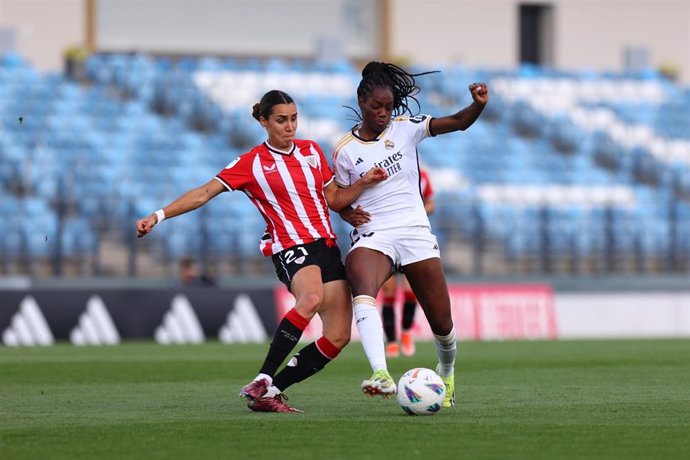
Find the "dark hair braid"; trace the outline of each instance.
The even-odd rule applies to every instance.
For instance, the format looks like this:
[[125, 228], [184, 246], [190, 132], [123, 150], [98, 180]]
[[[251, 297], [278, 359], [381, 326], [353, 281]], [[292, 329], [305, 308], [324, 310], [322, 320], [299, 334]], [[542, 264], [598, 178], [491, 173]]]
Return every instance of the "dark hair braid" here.
[[[362, 79], [357, 89], [357, 94], [358, 98], [368, 98], [375, 88], [384, 87], [389, 88], [393, 94], [394, 110], [393, 114], [396, 116], [408, 113], [413, 116], [418, 114], [420, 109], [420, 104], [415, 96], [419, 93], [420, 89], [416, 82], [415, 77], [440, 72], [438, 71], [432, 71], [415, 74], [411, 74], [396, 65], [382, 62], [372, 61], [365, 66], [362, 72]], [[413, 101], [418, 106], [415, 114], [410, 107]]]

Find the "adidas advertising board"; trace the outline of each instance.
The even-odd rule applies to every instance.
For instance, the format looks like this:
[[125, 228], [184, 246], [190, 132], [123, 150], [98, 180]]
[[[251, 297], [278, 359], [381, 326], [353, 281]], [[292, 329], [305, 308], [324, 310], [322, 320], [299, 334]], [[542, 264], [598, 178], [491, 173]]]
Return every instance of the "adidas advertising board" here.
[[[16, 289], [0, 290], [0, 343], [6, 346], [50, 346], [58, 342], [77, 346], [114, 345], [127, 340], [154, 340], [162, 344], [195, 344], [213, 340], [230, 343], [267, 342], [274, 333], [278, 320], [295, 304], [292, 295], [280, 286], [243, 290], [202, 288], [178, 290], [163, 289], [155, 290], [48, 290]], [[662, 337], [690, 337], [690, 292], [674, 293], [584, 292], [555, 294], [548, 285], [461, 285], [450, 283], [449, 291], [458, 340], [551, 339]], [[418, 340], [431, 340], [432, 334], [424, 316], [418, 311], [413, 329]], [[321, 322], [316, 316], [304, 331], [302, 341], [309, 341], [320, 337]], [[400, 310], [404, 300], [399, 292], [395, 308]], [[353, 325], [353, 340], [358, 340], [357, 327]]]
[[0, 291], [0, 339], [5, 346], [49, 346], [58, 341], [81, 345], [115, 345], [126, 339], [153, 339], [162, 344], [195, 344], [210, 340], [219, 340], [226, 343], [266, 342], [273, 333], [277, 323], [272, 289], [239, 290], [200, 288], [177, 290], [101, 290], [97, 291], [79, 290], [16, 290]]

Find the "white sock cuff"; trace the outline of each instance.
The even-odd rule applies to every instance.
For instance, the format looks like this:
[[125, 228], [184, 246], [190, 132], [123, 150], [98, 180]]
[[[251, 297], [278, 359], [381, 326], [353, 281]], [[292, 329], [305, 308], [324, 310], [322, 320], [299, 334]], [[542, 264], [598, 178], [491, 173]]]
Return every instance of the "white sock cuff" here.
[[275, 385], [271, 385], [268, 389], [266, 395], [265, 393], [264, 397], [269, 398], [274, 397], [279, 394], [282, 393], [280, 389], [278, 389]]
[[266, 374], [260, 373], [255, 377], [254, 381], [257, 381], [262, 379], [266, 379], [269, 383], [270, 386], [272, 383], [273, 378], [270, 375]]
[[456, 341], [456, 335], [454, 327], [453, 328], [449, 334], [445, 336], [442, 336], [434, 334], [435, 339], [440, 343], [443, 344], [450, 344]]
[[359, 295], [353, 298], [353, 305], [355, 313], [362, 311], [369, 310], [376, 310], [376, 299], [370, 296], [366, 295]]

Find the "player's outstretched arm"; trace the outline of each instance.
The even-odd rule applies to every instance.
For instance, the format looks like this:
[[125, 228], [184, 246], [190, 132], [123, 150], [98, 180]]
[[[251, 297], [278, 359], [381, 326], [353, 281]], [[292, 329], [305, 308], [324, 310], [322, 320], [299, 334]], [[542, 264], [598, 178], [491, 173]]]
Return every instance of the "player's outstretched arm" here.
[[430, 128], [433, 135], [438, 135], [467, 129], [475, 122], [480, 115], [489, 98], [489, 91], [488, 86], [484, 83], [473, 83], [468, 87], [473, 99], [472, 103], [453, 115], [432, 119]]
[[338, 187], [333, 180], [324, 190], [327, 202], [330, 209], [336, 212], [340, 212], [354, 202], [361, 194], [365, 190], [374, 186], [380, 182], [388, 178], [387, 172], [382, 167], [373, 167], [366, 174], [349, 187], [346, 188]]
[[[227, 190], [218, 180], [212, 179], [203, 185], [185, 193], [163, 208], [162, 208], [164, 219], [172, 218], [196, 209], [202, 206], [219, 194]], [[159, 223], [159, 219], [157, 213], [153, 213], [146, 217], [141, 219], [136, 222], [137, 234], [140, 238], [151, 232], [155, 225]]]

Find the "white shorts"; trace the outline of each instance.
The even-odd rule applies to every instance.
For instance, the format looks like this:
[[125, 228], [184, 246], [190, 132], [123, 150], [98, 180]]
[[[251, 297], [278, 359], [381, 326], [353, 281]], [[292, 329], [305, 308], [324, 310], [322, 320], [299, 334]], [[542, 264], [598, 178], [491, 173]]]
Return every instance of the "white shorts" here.
[[352, 244], [349, 251], [362, 247], [371, 249], [381, 252], [391, 259], [396, 271], [402, 266], [432, 258], [440, 258], [440, 252], [437, 240], [435, 236], [428, 227], [418, 226], [413, 226], [361, 233], [356, 229], [350, 233]]

